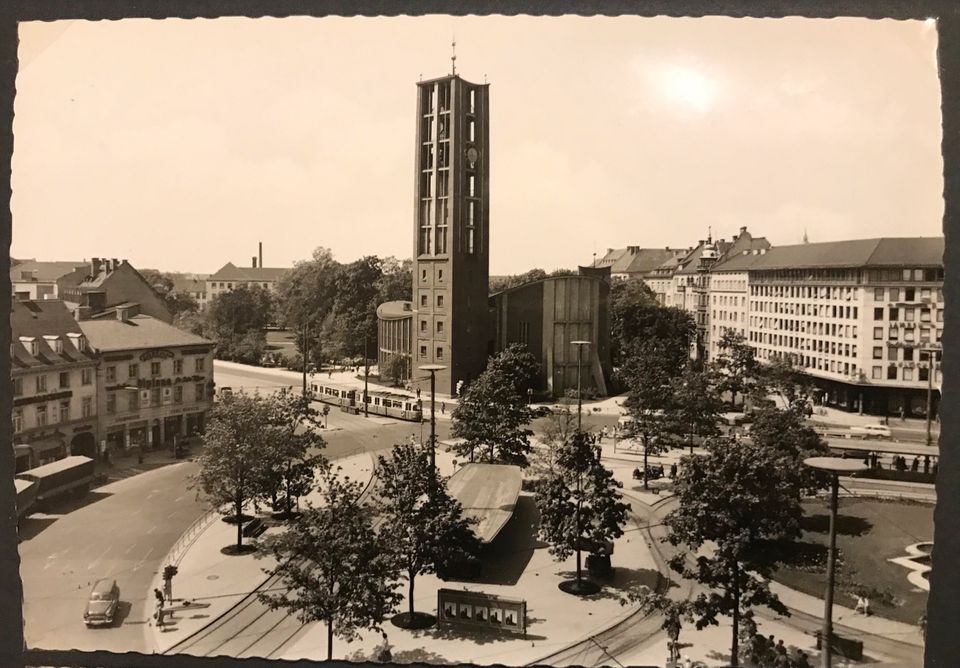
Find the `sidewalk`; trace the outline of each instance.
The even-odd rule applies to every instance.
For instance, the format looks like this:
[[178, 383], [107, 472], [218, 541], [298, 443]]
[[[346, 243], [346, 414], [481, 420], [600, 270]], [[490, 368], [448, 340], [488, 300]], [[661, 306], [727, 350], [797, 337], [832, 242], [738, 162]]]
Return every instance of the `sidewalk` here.
[[[613, 561], [617, 575], [599, 594], [577, 601], [557, 588], [559, 582], [570, 577], [575, 569], [575, 556], [563, 562], [555, 562], [544, 545], [533, 534], [535, 527], [528, 524], [533, 502], [531, 494], [522, 492], [514, 516], [492, 546], [486, 559], [485, 582], [445, 582], [432, 575], [418, 576], [415, 583], [415, 605], [417, 610], [436, 614], [437, 594], [440, 587], [483, 592], [527, 601], [527, 637], [487, 633], [443, 625], [422, 631], [407, 631], [386, 622], [384, 627], [392, 647], [392, 661], [399, 663], [458, 663], [522, 665], [536, 661], [611, 626], [634, 612], [633, 606], [620, 604], [619, 598], [625, 589], [642, 583], [654, 586], [659, 576], [649, 548], [636, 531], [628, 532], [615, 542]], [[327, 648], [325, 631], [315, 624], [306, 628], [297, 640], [274, 658], [325, 660]], [[349, 643], [334, 639], [334, 658], [358, 661], [370, 658], [383, 639], [380, 634], [364, 633], [357, 641]], [[438, 449], [437, 466], [445, 476], [453, 472], [453, 455]], [[407, 603], [402, 600], [398, 608], [405, 611]], [[400, 591], [407, 594], [405, 582]]]
[[[221, 548], [236, 543], [236, 525], [225, 523], [218, 514], [200, 520], [206, 525], [181, 548], [181, 540], [171, 551], [164, 563], [178, 563], [178, 573], [173, 580], [174, 603], [179, 604], [186, 600], [206, 605], [193, 610], [174, 613], [173, 617], [167, 617], [163, 628], [159, 628], [153, 619], [149, 620], [150, 635], [158, 653], [162, 653], [212, 623], [270, 577], [265, 571], [275, 567], [275, 561], [269, 557], [257, 559], [254, 554], [239, 556], [227, 556], [221, 553]], [[373, 453], [363, 453], [332, 462], [343, 469], [340, 474], [367, 485], [373, 477], [374, 462]], [[163, 589], [162, 568], [156, 574], [147, 599], [153, 601], [152, 589]], [[300, 501], [302, 505], [320, 503], [320, 494], [315, 491]], [[284, 531], [281, 525], [270, 527], [262, 536]], [[262, 512], [261, 517], [269, 516]]]

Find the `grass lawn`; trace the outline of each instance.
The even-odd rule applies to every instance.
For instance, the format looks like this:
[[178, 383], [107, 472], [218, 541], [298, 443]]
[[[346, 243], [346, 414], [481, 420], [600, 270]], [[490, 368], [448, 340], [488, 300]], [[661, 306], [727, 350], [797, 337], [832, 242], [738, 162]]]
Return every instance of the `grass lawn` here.
[[[857, 600], [849, 590], [853, 584], [875, 589], [883, 597], [871, 597], [871, 611], [875, 614], [915, 625], [926, 609], [927, 592], [914, 587], [907, 579], [908, 569], [887, 560], [906, 555], [906, 546], [933, 539], [933, 506], [919, 503], [884, 501], [874, 499], [840, 498], [837, 527], [838, 564], [837, 573], [838, 591], [834, 599], [838, 604], [853, 608]], [[822, 598], [826, 584], [825, 567], [828, 540], [829, 512], [827, 499], [806, 501], [801, 553], [815, 564], [780, 568], [774, 579], [798, 590]]]
[[289, 359], [293, 359], [297, 353], [296, 345], [293, 333], [288, 330], [270, 330], [266, 332], [266, 342], [268, 351], [278, 353]]

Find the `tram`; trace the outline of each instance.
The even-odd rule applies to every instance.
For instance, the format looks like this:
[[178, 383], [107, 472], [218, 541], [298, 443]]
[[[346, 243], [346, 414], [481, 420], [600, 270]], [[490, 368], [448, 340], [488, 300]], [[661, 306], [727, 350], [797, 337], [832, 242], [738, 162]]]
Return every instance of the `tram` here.
[[[420, 402], [410, 396], [383, 390], [376, 390], [367, 392], [368, 403], [367, 411], [373, 414], [418, 422], [422, 421], [422, 408]], [[362, 398], [364, 392], [356, 388], [327, 382], [323, 383], [313, 382], [310, 385], [314, 400], [339, 407], [345, 411], [357, 413], [364, 410]]]

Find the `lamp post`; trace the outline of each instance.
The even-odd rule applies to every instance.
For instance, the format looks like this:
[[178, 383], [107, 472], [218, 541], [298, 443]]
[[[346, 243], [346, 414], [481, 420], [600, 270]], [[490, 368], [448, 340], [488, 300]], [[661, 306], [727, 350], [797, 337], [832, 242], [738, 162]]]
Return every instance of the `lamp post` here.
[[364, 383], [364, 414], [367, 418], [369, 414], [368, 411], [369, 401], [368, 388], [369, 366], [368, 341], [368, 335], [365, 334], [364, 341], [365, 368]]
[[833, 635], [832, 615], [835, 574], [836, 548], [836, 524], [839, 482], [838, 477], [841, 473], [848, 474], [867, 470], [867, 466], [857, 460], [834, 457], [812, 457], [804, 460], [805, 465], [814, 469], [825, 471], [831, 474], [831, 482], [829, 528], [829, 545], [827, 569], [827, 585], [824, 602], [824, 618], [821, 636], [821, 644], [822, 668], [831, 668], [832, 663], [831, 646]]
[[306, 397], [308, 388], [307, 379], [307, 368], [309, 360], [308, 339], [308, 326], [304, 324], [302, 332], [302, 344], [301, 348], [302, 352], [302, 361], [303, 365], [302, 376], [302, 393], [304, 397]]
[[578, 354], [577, 379], [577, 400], [578, 404], [577, 415], [578, 420], [577, 425], [577, 430], [581, 431], [582, 415], [582, 394], [581, 381], [582, 359], [582, 354], [583, 346], [591, 344], [589, 341], [581, 340], [575, 340], [570, 342], [577, 346]]
[[431, 410], [430, 423], [431, 427], [430, 434], [430, 464], [432, 473], [435, 477], [436, 472], [435, 457], [435, 373], [441, 371], [447, 368], [447, 366], [431, 364], [418, 367], [422, 371], [426, 371], [430, 373], [431, 398]]
[[932, 446], [932, 399], [933, 379], [936, 372], [936, 356], [939, 350], [932, 348], [921, 349], [920, 353], [926, 353], [928, 358], [928, 381], [926, 405], [926, 446]]

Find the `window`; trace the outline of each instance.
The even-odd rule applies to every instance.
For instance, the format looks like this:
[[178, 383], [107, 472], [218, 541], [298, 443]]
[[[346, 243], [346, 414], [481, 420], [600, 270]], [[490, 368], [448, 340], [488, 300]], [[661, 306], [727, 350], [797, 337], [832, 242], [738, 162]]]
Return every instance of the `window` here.
[[913, 322], [914, 320], [914, 309], [913, 309], [907, 308], [909, 309], [904, 309], [905, 321], [909, 322]]
[[139, 377], [139, 364], [130, 364], [128, 367], [128, 377], [131, 379], [135, 379]]
[[183, 359], [176, 359], [173, 364], [174, 368], [173, 372], [176, 376], [183, 373]]
[[874, 308], [874, 320], [882, 320], [883, 318], [884, 310], [881, 306], [880, 308]]
[[892, 306], [889, 310], [889, 321], [898, 321], [899, 317], [899, 309]]
[[68, 422], [70, 419], [70, 400], [62, 400], [59, 405], [59, 422]]
[[152, 388], [150, 392], [150, 401], [152, 406], [157, 406], [161, 405], [161, 388]]
[[195, 360], [195, 372], [199, 373], [204, 371], [205, 358], [200, 357]]
[[89, 368], [86, 368], [81, 370], [81, 385], [91, 385], [92, 383], [93, 370]]
[[904, 361], [913, 361], [914, 357], [914, 348], [904, 348], [903, 353], [903, 357]]
[[438, 283], [443, 281], [443, 269], [438, 269], [437, 276]]
[[444, 296], [442, 295], [437, 295], [437, 307], [439, 308], [443, 308], [444, 304]]
[[200, 401], [204, 400], [205, 396], [205, 383], [197, 383], [195, 386], [195, 400]]
[[174, 403], [178, 404], [183, 402], [183, 385], [176, 385], [173, 389], [173, 397]]
[[46, 375], [41, 374], [36, 377], [36, 393], [39, 394], [43, 393], [47, 391], [47, 380]]
[[23, 418], [22, 409], [14, 409], [12, 416], [13, 428], [14, 433], [17, 433], [23, 430]]
[[882, 327], [875, 327], [873, 330], [873, 339], [876, 340], [881, 340], [883, 337], [883, 331]]
[[114, 414], [116, 411], [116, 392], [110, 392], [107, 394], [106, 405], [106, 412], [109, 414]]
[[427, 273], [426, 269], [423, 269], [421, 273], [421, 281], [425, 282], [427, 278]]
[[443, 321], [437, 321], [436, 324], [436, 330], [438, 334], [442, 334], [444, 331], [444, 325]]
[[903, 269], [902, 272], [902, 280], [906, 281], [910, 281], [912, 273], [910, 269]]
[[921, 309], [920, 314], [920, 322], [930, 322], [931, 318], [930, 309]]
[[890, 288], [890, 301], [895, 302], [899, 300], [900, 296], [900, 292], [899, 288]]
[[62, 389], [69, 388], [70, 384], [70, 376], [69, 372], [61, 372], [59, 375], [59, 387]]
[[427, 358], [427, 347], [425, 346], [421, 346], [420, 349], [420, 357], [423, 359]]
[[918, 379], [921, 381], [928, 381], [929, 377], [929, 368], [925, 366], [918, 369]]
[[883, 348], [878, 346], [873, 348], [873, 359], [882, 359], [883, 357]]
[[922, 288], [921, 291], [921, 300], [930, 300], [931, 296], [931, 292], [930, 288]]
[[87, 418], [92, 416], [92, 397], [84, 397], [82, 400], [81, 407], [82, 411], [81, 414], [83, 418]]
[[905, 301], [911, 302], [915, 300], [915, 288], [905, 288], [904, 293], [905, 291]]
[[907, 381], [913, 381], [913, 369], [906, 366], [903, 370], [902, 380]]
[[151, 362], [151, 376], [157, 376], [161, 375], [161, 362], [157, 361], [153, 361], [155, 362]]
[[105, 373], [105, 378], [107, 382], [116, 382], [116, 366], [107, 366]]
[[428, 295], [426, 294], [422, 294], [421, 297], [421, 306], [425, 308], [428, 304]]
[[436, 359], [438, 360], [442, 360], [443, 358], [443, 348], [441, 347], [437, 347], [436, 350]]
[[427, 330], [427, 321], [425, 320], [421, 320], [420, 323], [420, 331], [422, 332], [426, 332]]
[[883, 288], [875, 288], [875, 292], [874, 299], [876, 301], [883, 301], [884, 299], [884, 292], [885, 292]]
[[882, 367], [878, 366], [874, 366], [872, 369], [872, 376], [871, 374], [872, 379], [877, 380], [882, 379]]
[[23, 393], [23, 387], [22, 378], [13, 378], [13, 396], [21, 396]]
[[892, 365], [887, 368], [887, 380], [897, 380], [897, 371], [898, 367]]

